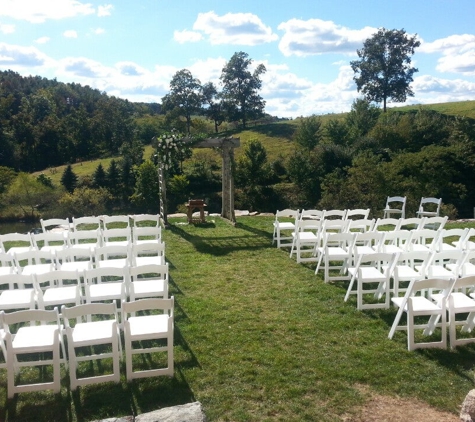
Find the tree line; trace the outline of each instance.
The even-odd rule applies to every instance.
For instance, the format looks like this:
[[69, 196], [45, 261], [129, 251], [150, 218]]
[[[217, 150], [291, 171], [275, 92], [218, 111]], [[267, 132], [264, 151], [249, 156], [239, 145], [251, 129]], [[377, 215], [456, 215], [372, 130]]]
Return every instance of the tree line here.
[[[170, 92], [162, 98], [162, 104], [138, 104], [119, 99], [77, 84], [65, 84], [36, 77], [23, 78], [11, 71], [0, 72], [0, 167], [0, 193], [4, 204], [23, 204], [23, 214], [48, 213], [48, 202], [60, 206], [65, 214], [98, 214], [118, 208], [152, 212], [158, 208], [158, 190], [156, 172], [156, 157], [143, 158], [143, 148], [153, 137], [176, 128], [184, 134], [219, 132], [224, 122], [237, 122], [245, 129], [250, 120], [264, 116], [265, 102], [259, 93], [266, 68], [261, 64], [251, 71], [253, 61], [245, 52], [236, 52], [222, 68], [220, 89], [210, 81], [203, 84], [186, 69], [179, 70], [170, 81]], [[416, 36], [408, 37], [404, 30], [387, 30], [382, 28], [364, 43], [363, 48], [357, 51], [359, 59], [351, 62], [357, 87], [364, 97], [356, 100], [347, 116], [323, 121], [319, 116], [300, 118], [292, 140], [294, 148], [291, 154], [269, 162], [265, 149], [256, 137], [247, 144], [235, 167], [237, 207], [271, 212], [284, 207], [303, 208], [381, 208], [386, 196], [407, 195], [409, 212], [414, 211], [421, 196], [443, 197], [445, 213], [451, 216], [471, 216], [475, 202], [475, 183], [472, 176], [475, 169], [475, 126], [473, 120], [461, 117], [449, 117], [423, 108], [407, 113], [386, 110], [387, 101], [403, 102], [413, 94], [410, 84], [417, 69], [412, 67], [410, 57], [419, 45]], [[168, 171], [170, 210], [177, 209], [191, 195], [208, 196], [208, 203], [219, 204], [220, 174], [219, 160], [201, 152], [175, 159]], [[45, 174], [33, 178], [17, 171], [31, 171], [80, 160], [118, 154], [120, 158], [111, 162], [107, 169], [99, 165], [91, 176], [76, 178], [71, 166], [67, 166], [61, 179], [61, 186], [54, 186]], [[29, 192], [29, 200], [21, 202], [25, 192]], [[383, 109], [378, 108], [374, 103], [383, 103]]]

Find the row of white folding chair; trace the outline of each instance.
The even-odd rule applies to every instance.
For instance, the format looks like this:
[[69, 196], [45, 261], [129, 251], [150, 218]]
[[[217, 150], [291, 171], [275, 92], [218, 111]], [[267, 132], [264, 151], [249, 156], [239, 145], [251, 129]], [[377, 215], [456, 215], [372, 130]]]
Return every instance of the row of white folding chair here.
[[[475, 267], [472, 263], [468, 274], [463, 272], [467, 260], [475, 257], [475, 253], [457, 250], [449, 251], [413, 251], [398, 253], [377, 252], [364, 254], [360, 256], [354, 267], [348, 268], [348, 274], [351, 278], [345, 297], [346, 302], [351, 294], [357, 294], [357, 309], [388, 308], [391, 293], [396, 297], [407, 289], [402, 284], [413, 280], [434, 279], [452, 279], [467, 275], [475, 275]], [[364, 301], [371, 293], [376, 300], [368, 303]], [[352, 289], [356, 281], [356, 290]], [[384, 297], [384, 302], [379, 301]]]
[[98, 247], [93, 250], [88, 247], [82, 247], [76, 246], [55, 251], [33, 250], [14, 254], [13, 259], [8, 254], [0, 255], [4, 265], [1, 268], [0, 274], [6, 273], [17, 272], [25, 274], [46, 272], [55, 269], [74, 269], [81, 270], [94, 267], [109, 266], [113, 266], [120, 267], [132, 265], [142, 265], [148, 263], [154, 263], [161, 264], [165, 263], [165, 243], [160, 241], [152, 240], [139, 243], [132, 243], [124, 245], [118, 244], [119, 245], [112, 244], [105, 246]]
[[364, 220], [368, 219], [370, 209], [336, 210], [302, 210], [302, 213], [298, 210], [287, 209], [283, 210], [278, 210], [275, 215], [275, 219], [273, 225], [273, 243], [277, 241], [277, 247], [292, 247], [292, 239], [291, 232], [295, 231], [297, 221], [309, 219], [314, 220], [323, 220], [327, 217], [332, 217], [337, 216], [343, 219], [353, 219], [353, 217], [358, 216]]
[[[398, 311], [388, 336], [391, 340], [396, 330], [405, 329], [407, 332], [408, 350], [431, 347], [443, 348], [447, 347], [447, 337], [446, 328], [448, 320], [449, 329], [450, 347], [453, 348], [457, 346], [475, 342], [475, 336], [470, 334], [475, 326], [475, 275], [470, 275], [462, 278], [413, 280], [410, 285], [404, 297], [395, 297], [391, 299], [394, 305], [398, 307]], [[427, 336], [433, 334], [436, 328], [441, 329], [440, 340], [421, 342], [416, 342], [416, 329], [424, 329], [423, 334]], [[399, 326], [401, 318], [405, 311], [407, 321], [406, 326]], [[420, 316], [430, 317], [428, 321], [420, 324]], [[415, 317], [419, 317], [419, 324], [415, 322]], [[457, 320], [458, 315], [463, 317]], [[461, 326], [460, 331], [456, 328]]]
[[[371, 220], [304, 220], [295, 222], [295, 231], [291, 234], [292, 240], [290, 258], [296, 252], [298, 262], [318, 261], [317, 253], [319, 248], [323, 248], [325, 239], [327, 234], [336, 232], [343, 233], [348, 232], [360, 235], [363, 232], [374, 234], [368, 234], [366, 239], [362, 238], [358, 241], [367, 244], [371, 241], [371, 237], [373, 237], [373, 242], [382, 248], [377, 251], [391, 252], [395, 253], [410, 250], [436, 250], [453, 249], [457, 247], [444, 242], [444, 239], [455, 236], [459, 236], [459, 240], [465, 238], [467, 231], [458, 229], [435, 231], [430, 229], [381, 231], [371, 229]], [[358, 254], [358, 248], [356, 248], [356, 254]]]
[[41, 219], [40, 222], [43, 232], [47, 232], [58, 229], [77, 231], [79, 230], [106, 229], [119, 226], [124, 228], [133, 227], [138, 227], [142, 225], [160, 227], [160, 216], [157, 214], [135, 214], [131, 215], [117, 215], [111, 216], [107, 215], [95, 216], [73, 217], [71, 223], [68, 218], [60, 219], [62, 218]]
[[[122, 354], [120, 329], [116, 304], [112, 302], [107, 304], [83, 304], [69, 308], [62, 306], [62, 325], [58, 310], [28, 310], [9, 313], [0, 312], [0, 347], [6, 361], [0, 367], [7, 368], [8, 388], [8, 398], [13, 397], [15, 393], [52, 389], [57, 394], [60, 390], [60, 364], [64, 363], [69, 368], [70, 386], [73, 391], [79, 386], [110, 381], [120, 382], [120, 361]], [[127, 380], [162, 375], [173, 376], [174, 368], [173, 348], [174, 326], [174, 299], [146, 299], [122, 304], [122, 318], [124, 322], [124, 336]], [[53, 366], [53, 381], [15, 384], [16, 376], [22, 367], [48, 366]], [[156, 353], [165, 352], [167, 356], [166, 363], [161, 367], [143, 370], [134, 370], [132, 358], [134, 354]], [[112, 358], [112, 373], [90, 376], [81, 376], [80, 362], [101, 361]], [[87, 355], [76, 353], [79, 347], [86, 353], [92, 346], [110, 345], [111, 351], [106, 353], [96, 353], [91, 348], [91, 353]], [[145, 347], [142, 342], [140, 348], [134, 348], [135, 342], [156, 340], [166, 339], [166, 346]], [[23, 354], [48, 352], [52, 354], [52, 359], [41, 359], [45, 354], [40, 354], [39, 360], [19, 359]], [[63, 336], [68, 339], [68, 356], [66, 353]]]
[[[22, 234], [16, 233], [5, 235], [0, 235], [0, 240], [2, 248], [9, 253], [21, 252], [33, 249], [44, 250], [58, 250], [77, 245], [90, 244], [98, 246], [105, 246], [109, 244], [125, 244], [133, 242], [140, 243], [151, 240], [156, 240], [161, 239], [161, 226], [152, 227], [147, 226], [145, 227], [139, 227], [120, 229], [90, 230], [86, 230], [74, 232], [49, 232], [34, 234]], [[17, 246], [8, 247], [7, 242], [16, 242]]]
[[38, 274], [14, 274], [0, 276], [0, 310], [9, 311], [23, 309], [43, 309], [54, 306], [67, 305], [78, 305], [85, 302], [87, 303], [117, 300], [123, 302], [152, 297], [167, 298], [169, 285], [168, 279], [169, 275], [168, 264], [147, 264], [136, 266], [119, 268], [109, 267], [90, 269], [84, 271], [70, 270], [55, 270]]

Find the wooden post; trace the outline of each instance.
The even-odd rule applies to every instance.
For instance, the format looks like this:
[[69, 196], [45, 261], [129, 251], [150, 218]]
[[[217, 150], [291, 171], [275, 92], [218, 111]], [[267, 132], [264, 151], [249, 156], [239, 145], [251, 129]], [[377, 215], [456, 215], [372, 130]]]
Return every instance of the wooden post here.
[[234, 154], [233, 147], [223, 142], [222, 153], [222, 217], [227, 219], [234, 223], [235, 223], [234, 200], [234, 180], [233, 176], [234, 160]]
[[163, 165], [161, 161], [159, 161], [158, 166], [159, 193], [160, 203], [160, 216], [165, 226], [168, 226], [167, 215], [166, 191], [166, 178], [165, 178]]

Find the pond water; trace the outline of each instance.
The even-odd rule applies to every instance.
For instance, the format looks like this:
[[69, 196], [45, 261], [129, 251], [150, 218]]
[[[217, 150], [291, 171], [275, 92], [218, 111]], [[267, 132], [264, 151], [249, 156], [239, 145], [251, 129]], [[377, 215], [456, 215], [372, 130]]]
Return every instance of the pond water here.
[[29, 232], [33, 229], [41, 227], [39, 222], [35, 223], [36, 222], [14, 222], [12, 223], [0, 223], [0, 234], [14, 233], [16, 232], [21, 233], [25, 233]]

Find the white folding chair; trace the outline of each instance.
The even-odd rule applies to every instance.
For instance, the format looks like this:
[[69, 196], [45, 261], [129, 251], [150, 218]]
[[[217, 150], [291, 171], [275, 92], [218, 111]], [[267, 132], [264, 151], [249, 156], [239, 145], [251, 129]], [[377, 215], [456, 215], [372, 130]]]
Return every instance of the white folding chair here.
[[314, 254], [315, 248], [319, 246], [319, 234], [322, 221], [320, 220], [313, 220], [300, 220], [296, 221], [296, 225], [295, 232], [291, 234], [293, 239], [290, 254], [290, 258], [296, 252], [296, 259], [298, 263], [305, 262], [316, 261], [317, 259]]
[[74, 246], [64, 250], [57, 251], [55, 254], [56, 268], [67, 271], [78, 271], [82, 277], [84, 271], [93, 268], [94, 262], [92, 251], [90, 248], [79, 248]]
[[17, 268], [18, 273], [25, 274], [23, 275], [38, 274], [48, 272], [55, 270], [55, 256], [53, 252], [44, 251], [34, 249], [24, 252], [14, 254], [14, 257]]
[[420, 280], [426, 278], [426, 270], [432, 255], [431, 251], [406, 251], [398, 254], [396, 260], [396, 264], [393, 271], [393, 286], [392, 291], [395, 297], [399, 296], [399, 292], [404, 292], [408, 289], [401, 284], [403, 283], [409, 283], [413, 280]]
[[156, 241], [151, 241], [138, 244], [132, 244], [130, 252], [130, 258], [132, 266], [139, 266], [151, 264], [158, 264], [162, 265], [166, 263], [165, 258], [165, 242], [160, 240]]
[[443, 229], [439, 231], [437, 251], [450, 250], [458, 249], [462, 250], [462, 246], [466, 243], [464, 241], [469, 232], [468, 228], [463, 229], [459, 228], [455, 228], [451, 229]]
[[299, 219], [302, 220], [309, 220], [307, 219], [314, 220], [323, 220], [325, 216], [325, 210], [309, 209], [305, 210], [304, 208], [300, 213]]
[[32, 275], [25, 275], [14, 273], [15, 274], [0, 275], [0, 310], [4, 310], [8, 311], [12, 310], [29, 309], [35, 309], [36, 305], [36, 292], [34, 284], [34, 279]]
[[159, 214], [135, 214], [129, 216], [132, 221], [134, 229], [136, 227], [143, 227], [147, 226], [154, 227], [160, 227], [160, 218]]
[[[53, 310], [27, 310], [14, 312], [3, 315], [7, 356], [8, 397], [12, 398], [16, 393], [37, 391], [51, 389], [56, 393], [60, 393], [60, 362], [66, 363], [66, 355], [63, 340], [62, 330], [57, 309]], [[43, 366], [53, 367], [53, 381], [45, 381], [36, 379], [29, 383], [15, 384], [15, 379], [21, 367], [45, 367]], [[30, 380], [33, 373], [30, 369], [27, 373], [27, 379]], [[53, 357], [44, 359], [44, 353], [51, 353]], [[23, 355], [23, 359], [18, 358]], [[63, 356], [61, 359], [61, 351]]]
[[130, 228], [116, 228], [114, 229], [106, 229], [102, 230], [102, 246], [114, 246], [118, 245], [125, 246], [129, 246], [132, 242], [132, 234]]
[[426, 267], [426, 278], [455, 279], [461, 275], [463, 266], [467, 258], [467, 254], [465, 251], [457, 250], [447, 250], [449, 251], [433, 252], [429, 261]]
[[434, 216], [436, 217], [426, 217], [426, 218], [423, 223], [423, 228], [426, 229], [439, 230], [439, 231], [443, 229], [448, 220], [448, 216], [442, 217]]
[[397, 231], [400, 224], [400, 220], [395, 218], [378, 218], [373, 226], [372, 230], [375, 231], [385, 231], [383, 232], [392, 231]]
[[94, 253], [95, 249], [101, 246], [101, 230], [79, 230], [77, 231], [73, 231], [68, 233], [68, 244], [70, 248], [80, 248], [90, 250]]
[[[70, 383], [73, 391], [79, 386], [112, 381], [113, 382], [120, 383], [120, 367], [121, 345], [116, 302], [110, 303], [90, 303], [68, 308], [63, 306], [61, 310], [63, 317], [68, 346]], [[101, 368], [107, 368], [107, 363], [103, 360], [112, 358], [112, 367], [108, 374], [89, 375], [89, 371], [84, 370], [79, 363], [83, 362], [102, 361]], [[95, 352], [93, 347], [107, 345], [111, 348], [111, 352]], [[85, 353], [91, 349], [90, 355]]]
[[71, 226], [68, 218], [53, 218], [49, 219], [40, 219], [40, 223], [42, 228], [43, 233], [50, 231], [56, 231], [62, 233], [69, 231]]
[[393, 230], [395, 231], [380, 232], [384, 234], [384, 238], [382, 250], [383, 252], [392, 253], [399, 253], [411, 250], [412, 246], [412, 242], [413, 232], [405, 230]]
[[[393, 213], [397, 215], [401, 218], [405, 218], [406, 197], [398, 196], [391, 197], [387, 197], [386, 205], [384, 209], [384, 212], [383, 219], [390, 218]], [[398, 204], [399, 203], [401, 204], [399, 208], [395, 207], [394, 205]]]
[[348, 229], [349, 231], [362, 232], [368, 232], [372, 231], [375, 223], [375, 219], [359, 219], [351, 220], [353, 219], [348, 219]]
[[65, 233], [49, 231], [36, 234], [32, 234], [33, 247], [38, 250], [49, 252], [55, 252], [59, 250], [62, 250], [68, 247], [67, 238], [67, 234], [65, 237]]
[[[407, 342], [409, 351], [419, 348], [447, 348], [447, 299], [452, 291], [455, 281], [452, 279], [424, 279], [422, 280], [413, 280], [408, 288], [404, 297], [394, 297], [390, 300], [398, 309], [397, 313], [387, 338], [392, 339], [396, 330], [407, 330]], [[440, 338], [433, 341], [416, 342], [416, 330], [424, 329], [423, 336], [429, 336], [435, 333], [436, 328], [440, 328], [441, 333]], [[424, 294], [427, 290], [441, 292], [440, 300], [434, 302], [431, 298], [427, 298]], [[404, 313], [406, 313], [407, 321], [405, 326], [399, 326], [401, 318]], [[421, 317], [429, 317], [428, 321], [420, 322]]]
[[[439, 217], [440, 214], [440, 210], [442, 202], [442, 198], [422, 197], [417, 214], [418, 217]], [[429, 204], [435, 204], [432, 206], [429, 205], [430, 211], [427, 206]]]
[[[174, 336], [174, 297], [168, 299], [144, 299], [137, 301], [123, 303], [122, 308], [122, 316], [124, 323], [124, 333], [126, 364], [126, 373], [128, 381], [137, 378], [141, 378], [165, 375], [173, 376], [174, 372], [174, 354], [173, 350]], [[133, 364], [133, 355], [153, 354], [166, 353], [166, 360], [163, 360], [162, 367], [156, 368], [150, 368], [134, 371]], [[166, 340], [166, 345], [156, 344], [152, 344], [151, 347], [146, 347], [146, 342], [157, 341]], [[143, 347], [137, 348], [132, 347], [140, 341]], [[149, 311], [148, 314], [136, 315], [141, 311]], [[150, 358], [145, 361], [151, 362], [154, 360]]]
[[[323, 266], [324, 272], [324, 279], [325, 283], [330, 281], [345, 280], [351, 279], [347, 272], [347, 269], [351, 264], [353, 260], [353, 255], [356, 238], [356, 233], [348, 233], [328, 233], [324, 234], [323, 245], [322, 247], [317, 247], [316, 250], [318, 260], [315, 274], [318, 274], [319, 269]], [[339, 275], [331, 275], [329, 270], [339, 270]], [[341, 263], [340, 265], [336, 265], [337, 261]]]
[[161, 226], [156, 226], [154, 227], [134, 227], [132, 234], [132, 240], [134, 244], [147, 243], [153, 241], [160, 241], [162, 237]]
[[122, 268], [130, 266], [131, 262], [131, 245], [110, 245], [97, 248], [95, 252], [95, 268], [111, 267]]
[[62, 305], [80, 305], [82, 301], [82, 293], [80, 275], [78, 271], [55, 270], [47, 273], [38, 274], [34, 277], [37, 294], [38, 309], [45, 309], [48, 307]]
[[32, 250], [34, 247], [32, 240], [31, 234], [12, 233], [0, 235], [0, 249], [12, 256], [16, 253], [26, 252]]
[[[366, 309], [389, 308], [390, 290], [390, 283], [397, 255], [395, 254], [379, 252], [365, 255], [361, 255], [355, 267], [350, 267], [348, 271], [352, 277], [345, 296], [346, 302], [351, 294], [357, 294], [357, 309], [361, 310]], [[353, 290], [353, 286], [356, 280], [356, 291]], [[369, 295], [374, 297], [369, 301]], [[384, 296], [384, 302], [380, 301]]]
[[100, 230], [101, 228], [101, 222], [100, 217], [92, 216], [85, 216], [83, 217], [75, 218], [74, 216], [72, 219], [72, 223], [73, 229], [74, 231], [91, 230]]
[[355, 244], [353, 252], [353, 266], [357, 263], [361, 255], [366, 254], [366, 255], [381, 252], [383, 251], [384, 239], [384, 233], [380, 232], [357, 232], [356, 235]]
[[113, 301], [118, 300], [122, 302], [127, 300], [128, 292], [128, 268], [126, 267], [121, 268], [111, 267], [103, 267], [85, 271], [85, 299], [87, 303], [109, 301]]
[[[451, 293], [448, 298], [449, 326], [449, 339], [451, 348], [469, 343], [475, 342], [475, 338], [472, 334], [471, 338], [468, 334], [471, 333], [475, 326], [475, 301], [473, 297], [475, 289], [475, 276], [456, 279]], [[431, 299], [438, 302], [444, 298], [434, 294]], [[461, 326], [460, 333], [460, 337], [457, 337], [457, 326]], [[457, 319], [458, 314], [462, 316], [462, 319]]]
[[129, 268], [129, 285], [128, 283], [130, 301], [145, 298], [151, 298], [156, 297], [168, 299], [168, 277], [169, 271], [168, 264], [161, 265], [159, 264], [147, 264], [149, 265], [133, 266]]
[[115, 215], [111, 216], [107, 215], [104, 215], [100, 217], [102, 221], [103, 225], [102, 229], [106, 230], [114, 228], [129, 228], [130, 230], [130, 219], [128, 215]]
[[420, 218], [416, 217], [413, 217], [409, 218], [401, 218], [399, 219], [399, 223], [396, 229], [399, 230], [418, 230], [423, 228], [426, 218], [424, 217]]
[[410, 247], [411, 250], [422, 251], [437, 251], [439, 246], [438, 239], [440, 235], [439, 231], [428, 229], [421, 229], [412, 231], [412, 235]]
[[277, 248], [286, 247], [292, 247], [292, 237], [291, 233], [295, 231], [295, 223], [299, 216], [299, 210], [284, 209], [286, 210], [277, 210], [275, 215], [275, 219], [273, 225], [273, 242], [271, 243], [277, 242]]
[[356, 219], [354, 218], [355, 216], [357, 220], [365, 219], [369, 219], [370, 208], [366, 208], [368, 209], [348, 209], [346, 213], [346, 219]]
[[348, 217], [346, 217], [347, 213], [347, 210], [341, 210], [335, 209], [333, 210], [325, 210], [324, 213], [324, 217], [326, 220], [333, 219], [339, 219], [344, 220]]

